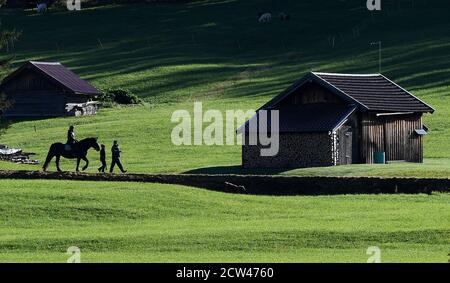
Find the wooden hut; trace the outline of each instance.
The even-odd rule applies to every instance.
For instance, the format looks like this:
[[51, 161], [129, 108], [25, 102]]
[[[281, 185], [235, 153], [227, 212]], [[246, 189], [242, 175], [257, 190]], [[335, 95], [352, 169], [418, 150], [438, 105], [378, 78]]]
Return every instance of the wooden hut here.
[[57, 62], [39, 62], [29, 61], [5, 78], [0, 85], [0, 91], [6, 95], [6, 98], [12, 105], [2, 113], [2, 116], [8, 118], [28, 118], [55, 117], [73, 115], [67, 110], [67, 106], [73, 104], [79, 104], [83, 105], [97, 97], [100, 93], [96, 88], [80, 78], [61, 64]]
[[[381, 74], [347, 74], [310, 72], [283, 92], [258, 109], [253, 119], [258, 119], [262, 110], [279, 110], [279, 147], [278, 154], [271, 156], [261, 156], [262, 143], [249, 144], [249, 135], [258, 134], [259, 126], [253, 130], [249, 126], [250, 119], [237, 131], [245, 134], [242, 149], [242, 162], [244, 167], [301, 167], [328, 166], [357, 163], [375, 163], [378, 156], [385, 157], [386, 162], [396, 161], [423, 162], [423, 136], [427, 131], [422, 122], [422, 114], [435, 112], [433, 108]], [[271, 115], [267, 116], [267, 127], [270, 133]]]
[[36, 8], [36, 3], [43, 3], [46, 1], [41, 1], [23, 0], [7, 0], [5, 4], [5, 7], [8, 8]]

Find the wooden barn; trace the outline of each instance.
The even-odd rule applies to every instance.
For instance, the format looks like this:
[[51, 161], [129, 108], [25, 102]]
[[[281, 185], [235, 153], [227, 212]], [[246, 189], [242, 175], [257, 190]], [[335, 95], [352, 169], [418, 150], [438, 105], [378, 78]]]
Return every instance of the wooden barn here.
[[36, 2], [38, 1], [24, 0], [7, 0], [5, 4], [5, 7], [8, 8], [36, 8]]
[[99, 91], [58, 62], [41, 62], [29, 61], [5, 78], [0, 85], [0, 91], [4, 93], [11, 106], [2, 113], [2, 116], [6, 118], [30, 118], [53, 117], [72, 115], [70, 110], [66, 110], [68, 105], [84, 105], [100, 95]]
[[[296, 82], [283, 92], [258, 109], [255, 115], [237, 131], [241, 133], [245, 132], [242, 150], [242, 162], [244, 167], [303, 167], [328, 166], [357, 163], [377, 163], [383, 160], [387, 162], [394, 161], [423, 162], [423, 138], [428, 129], [423, 125], [422, 118], [423, 113], [434, 113], [433, 108], [381, 74], [348, 74], [311, 72]], [[249, 136], [257, 134], [260, 126], [253, 129], [248, 125], [250, 121], [259, 117], [261, 110], [279, 110], [279, 151], [275, 156], [261, 156], [261, 148], [265, 148], [260, 142], [249, 144]], [[270, 129], [272, 115], [268, 115], [266, 128]]]

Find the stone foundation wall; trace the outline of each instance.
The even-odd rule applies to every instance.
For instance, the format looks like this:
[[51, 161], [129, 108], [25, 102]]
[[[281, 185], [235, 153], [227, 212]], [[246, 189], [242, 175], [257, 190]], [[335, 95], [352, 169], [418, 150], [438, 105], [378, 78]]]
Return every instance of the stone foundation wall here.
[[261, 167], [268, 168], [272, 167], [285, 168], [317, 167], [324, 166], [330, 166], [334, 165], [332, 151], [332, 137], [326, 132], [321, 132], [317, 133], [281, 133], [279, 140], [279, 153], [275, 156], [261, 156], [261, 145], [242, 145], [242, 166], [249, 168], [256, 168]]
[[134, 182], [141, 182], [175, 184], [190, 186], [224, 192], [245, 194], [266, 195], [328, 195], [351, 194], [414, 194], [423, 193], [430, 194], [434, 192], [450, 192], [450, 178], [389, 178], [367, 177], [316, 177], [282, 176], [204, 175], [182, 174], [98, 174], [63, 172], [21, 171], [6, 171], [0, 170], [0, 180], [5, 179], [68, 180], [129, 182], [123, 186], [132, 189]]

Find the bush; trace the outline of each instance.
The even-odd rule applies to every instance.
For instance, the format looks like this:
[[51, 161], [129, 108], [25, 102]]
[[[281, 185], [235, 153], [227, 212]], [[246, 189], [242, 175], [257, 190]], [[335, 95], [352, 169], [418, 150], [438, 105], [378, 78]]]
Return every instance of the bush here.
[[113, 103], [130, 105], [131, 104], [137, 104], [141, 103], [141, 99], [131, 92], [127, 90], [123, 89], [110, 89], [105, 91], [104, 91], [102, 95], [99, 98], [100, 101], [107, 103]]
[[6, 110], [11, 106], [12, 102], [13, 101], [7, 100], [5, 93], [0, 93], [0, 115]]

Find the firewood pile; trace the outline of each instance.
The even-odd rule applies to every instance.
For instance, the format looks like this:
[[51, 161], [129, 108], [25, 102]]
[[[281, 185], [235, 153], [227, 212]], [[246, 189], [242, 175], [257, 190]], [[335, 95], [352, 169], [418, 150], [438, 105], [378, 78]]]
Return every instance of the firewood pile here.
[[22, 149], [9, 148], [8, 146], [4, 145], [0, 145], [0, 160], [3, 161], [7, 161], [15, 163], [26, 164], [39, 164], [39, 161], [37, 160], [30, 159], [30, 155], [31, 156], [35, 155], [35, 153], [23, 152]]
[[96, 101], [88, 101], [90, 102], [82, 103], [67, 103], [65, 108], [67, 117], [68, 116], [79, 116], [96, 115], [99, 108], [100, 102]]

